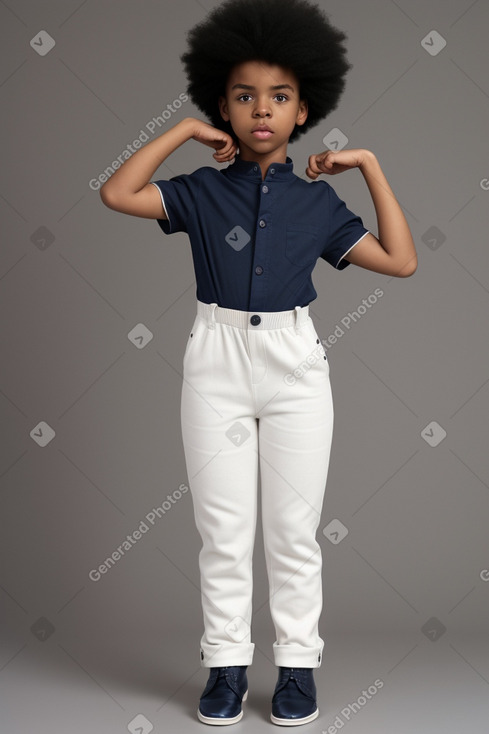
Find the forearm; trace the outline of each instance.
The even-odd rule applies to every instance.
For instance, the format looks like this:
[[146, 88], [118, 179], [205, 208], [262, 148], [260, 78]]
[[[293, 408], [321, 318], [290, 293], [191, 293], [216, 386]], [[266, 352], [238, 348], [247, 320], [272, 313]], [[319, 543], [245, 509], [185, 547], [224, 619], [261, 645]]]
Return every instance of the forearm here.
[[378, 229], [378, 239], [383, 249], [394, 259], [398, 262], [400, 271], [404, 266], [411, 266], [417, 262], [416, 250], [410, 229], [400, 206], [388, 182], [376, 157], [371, 151], [365, 151], [366, 155], [365, 160], [359, 167], [365, 179], [373, 201], [377, 217]]
[[170, 129], [138, 150], [127, 160], [121, 166], [100, 189], [101, 199], [112, 197], [119, 199], [124, 196], [133, 195], [140, 191], [150, 180], [158, 168], [169, 155], [181, 145], [192, 137], [193, 118], [185, 118]]

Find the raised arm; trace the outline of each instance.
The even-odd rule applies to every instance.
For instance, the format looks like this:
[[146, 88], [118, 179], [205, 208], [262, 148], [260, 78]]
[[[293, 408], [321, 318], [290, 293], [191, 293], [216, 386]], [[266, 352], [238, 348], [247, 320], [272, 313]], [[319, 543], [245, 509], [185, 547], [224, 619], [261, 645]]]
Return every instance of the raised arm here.
[[316, 178], [321, 173], [336, 174], [357, 166], [362, 173], [369, 189], [377, 215], [378, 231], [378, 238], [371, 233], [362, 238], [345, 256], [349, 262], [370, 270], [384, 274], [400, 277], [408, 277], [417, 270], [417, 255], [413, 239], [405, 217], [374, 153], [364, 149], [347, 149], [337, 152], [329, 151], [310, 157], [306, 173], [311, 178]]
[[121, 166], [100, 189], [100, 196], [106, 206], [116, 211], [140, 217], [167, 219], [158, 189], [149, 182], [157, 169], [172, 152], [185, 142], [192, 138], [217, 149], [213, 156], [219, 163], [234, 157], [235, 147], [230, 136], [197, 119], [187, 117], [164, 133], [138, 150], [127, 160]]

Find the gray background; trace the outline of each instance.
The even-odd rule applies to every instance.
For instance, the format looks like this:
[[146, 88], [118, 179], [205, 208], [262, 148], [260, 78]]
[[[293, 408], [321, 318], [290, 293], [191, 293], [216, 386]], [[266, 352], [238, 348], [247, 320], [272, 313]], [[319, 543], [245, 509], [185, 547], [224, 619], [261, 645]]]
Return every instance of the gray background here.
[[[95, 582], [88, 577], [154, 509], [187, 482], [179, 416], [183, 352], [195, 311], [195, 278], [187, 235], [164, 236], [156, 222], [108, 210], [90, 184], [187, 86], [178, 57], [185, 49], [185, 32], [217, 4], [209, 0], [35, 3], [1, 2], [2, 68], [0, 83], [2, 159], [1, 212], [4, 225], [0, 264], [1, 368], [0, 600], [2, 640], [0, 655], [0, 730], [11, 732], [96, 732], [203, 731], [195, 710], [209, 671], [200, 667], [199, 640], [202, 633], [198, 563], [200, 545], [189, 492], [184, 493], [107, 573]], [[488, 3], [468, 0], [320, 0], [333, 22], [346, 31], [352, 69], [340, 105], [329, 118], [288, 149], [297, 174], [303, 176], [309, 155], [324, 150], [323, 137], [336, 126], [349, 138], [348, 146], [373, 149], [407, 217], [418, 251], [418, 271], [408, 279], [392, 278], [352, 266], [340, 273], [320, 259], [312, 276], [318, 295], [310, 314], [323, 341], [376, 289], [384, 295], [328, 349], [336, 416], [330, 471], [318, 537], [323, 551], [324, 607], [320, 629], [325, 645], [323, 664], [316, 672], [320, 718], [300, 730], [319, 732], [335, 725], [348, 732], [486, 732], [488, 716], [489, 480], [487, 457], [489, 252], [487, 246], [489, 86], [487, 80]], [[276, 679], [260, 524], [255, 549], [254, 624], [255, 660], [248, 672], [250, 693], [238, 731], [271, 731], [270, 702]], [[326, 178], [376, 235], [376, 212], [360, 170]], [[214, 164], [211, 149], [189, 140], [158, 169], [152, 181]], [[202, 116], [188, 101], [150, 136], [151, 140], [186, 116]], [[343, 711], [379, 678], [384, 685], [350, 717]], [[43, 57], [30, 44], [45, 30], [56, 45]], [[335, 545], [324, 529], [332, 521], [341, 521], [349, 533]], [[447, 45], [434, 56], [423, 41], [435, 29]], [[140, 350], [129, 336], [143, 324], [153, 338]], [[40, 432], [55, 431], [44, 447], [37, 436]]]

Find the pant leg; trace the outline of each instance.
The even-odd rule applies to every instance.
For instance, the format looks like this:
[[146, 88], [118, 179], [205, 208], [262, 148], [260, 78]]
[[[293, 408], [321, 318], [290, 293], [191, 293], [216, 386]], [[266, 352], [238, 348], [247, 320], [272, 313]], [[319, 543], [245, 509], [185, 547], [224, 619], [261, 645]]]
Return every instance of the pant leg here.
[[257, 421], [253, 414], [249, 388], [250, 370], [246, 344], [235, 327], [219, 323], [212, 328], [197, 315], [183, 359], [184, 375], [181, 400], [182, 435], [190, 490], [193, 501], [195, 522], [202, 540], [199, 561], [204, 632], [200, 642], [201, 666], [208, 667], [251, 664], [254, 650], [250, 633], [252, 610], [252, 558], [256, 526], [258, 461], [257, 440]]
[[273, 644], [274, 661], [277, 666], [300, 667], [320, 667], [324, 642], [318, 634], [318, 623], [322, 607], [321, 549], [315, 537], [320, 519], [328, 471], [333, 428], [333, 405], [329, 374], [329, 365], [310, 316], [297, 333], [289, 328], [267, 333], [267, 378], [255, 387], [264, 407], [259, 414], [259, 443], [264, 543], [270, 589], [270, 610], [277, 638]]

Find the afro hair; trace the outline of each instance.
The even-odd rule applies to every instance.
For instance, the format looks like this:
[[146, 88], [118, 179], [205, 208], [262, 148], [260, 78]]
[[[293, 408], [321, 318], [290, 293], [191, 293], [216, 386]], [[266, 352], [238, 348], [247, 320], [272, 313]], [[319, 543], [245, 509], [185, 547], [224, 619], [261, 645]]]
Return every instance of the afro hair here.
[[226, 84], [231, 70], [235, 65], [254, 60], [279, 65], [294, 72], [300, 83], [300, 99], [306, 99], [308, 106], [308, 118], [302, 126], [295, 126], [289, 139], [291, 143], [323, 119], [336, 108], [345, 85], [345, 75], [350, 68], [343, 43], [347, 38], [346, 34], [331, 25], [327, 17], [319, 8], [306, 0], [225, 0], [202, 21], [188, 32], [188, 50], [180, 57], [185, 69], [188, 82], [187, 91], [193, 103], [209, 120], [213, 126], [226, 132], [236, 140], [231, 124], [221, 118], [218, 102], [220, 96], [225, 96]]

